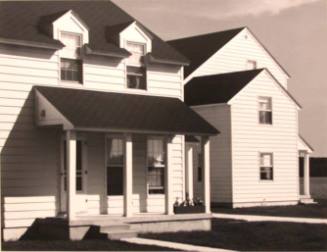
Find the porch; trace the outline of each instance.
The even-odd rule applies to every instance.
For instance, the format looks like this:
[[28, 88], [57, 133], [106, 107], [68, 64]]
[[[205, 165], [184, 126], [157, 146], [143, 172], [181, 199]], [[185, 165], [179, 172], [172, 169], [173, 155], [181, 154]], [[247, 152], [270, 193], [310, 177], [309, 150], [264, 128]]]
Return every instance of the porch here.
[[45, 128], [62, 127], [62, 138], [60, 142], [60, 172], [58, 176], [60, 195], [60, 215], [67, 218], [69, 226], [75, 229], [81, 229], [81, 223], [86, 223], [84, 229], [99, 219], [108, 218], [109, 222], [113, 220], [135, 223], [149, 223], [145, 226], [150, 226], [158, 220], [169, 224], [172, 220], [180, 221], [185, 220], [186, 215], [170, 219], [162, 216], [174, 216], [174, 203], [183, 201], [187, 192], [193, 192], [192, 183], [186, 182], [191, 180], [193, 169], [191, 165], [185, 166], [185, 135], [195, 135], [201, 137], [201, 147], [204, 153], [203, 164], [203, 202], [206, 214], [210, 214], [209, 156], [210, 136], [219, 132], [178, 99], [140, 95], [135, 95], [62, 88], [36, 87], [36, 121], [38, 126]]
[[[303, 159], [303, 179], [299, 178], [299, 199], [300, 203], [307, 204], [315, 203], [311, 196], [310, 191], [310, 155], [313, 151], [313, 148], [305, 141], [303, 137], [299, 136], [298, 141], [299, 163], [301, 158]], [[299, 164], [299, 168], [300, 170], [300, 166]]]

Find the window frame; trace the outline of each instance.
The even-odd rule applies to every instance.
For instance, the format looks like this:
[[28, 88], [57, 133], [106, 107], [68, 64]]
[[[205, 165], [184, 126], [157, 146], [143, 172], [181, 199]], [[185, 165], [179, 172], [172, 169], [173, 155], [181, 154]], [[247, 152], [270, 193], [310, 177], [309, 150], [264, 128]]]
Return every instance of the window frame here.
[[[257, 100], [258, 112], [258, 121], [259, 125], [262, 125], [269, 126], [273, 125], [273, 101], [272, 97], [264, 96], [259, 96]], [[260, 117], [261, 112], [266, 113], [270, 113], [271, 121], [272, 122], [261, 122], [261, 115]], [[268, 105], [270, 105], [270, 109], [267, 109], [263, 110], [260, 105], [261, 104], [263, 100], [264, 100], [268, 101]]]
[[[259, 181], [262, 182], [273, 182], [275, 178], [274, 169], [274, 153], [272, 152], [259, 152]], [[264, 169], [268, 169], [266, 168], [271, 169], [271, 179], [263, 179], [261, 176], [261, 170]], [[271, 162], [270, 166], [266, 166], [262, 165], [261, 160], [264, 155], [269, 155], [270, 157]]]
[[[60, 81], [66, 83], [74, 83], [83, 84], [83, 61], [79, 59], [63, 58], [62, 56], [60, 59]], [[77, 76], [78, 76], [77, 80], [67, 80], [62, 78], [62, 62], [64, 61], [75, 61], [75, 62], [77, 66]]]
[[[140, 45], [143, 47], [143, 56], [141, 56], [140, 62], [141, 63], [137, 64], [134, 62], [130, 62], [128, 57], [125, 61], [125, 85], [126, 89], [135, 91], [140, 92], [144, 92], [148, 90], [147, 75], [147, 69], [143, 59], [143, 61], [142, 62], [142, 57], [144, 60], [144, 55], [145, 57], [147, 51], [147, 47], [146, 43], [130, 41], [131, 40], [126, 40], [125, 43], [125, 49], [128, 50], [128, 46], [129, 44]], [[145, 88], [132, 88], [128, 86], [128, 67], [133, 67], [138, 68], [142, 71], [144, 72], [144, 76], [143, 76], [145, 84]]]
[[[114, 195], [108, 194], [108, 178], [107, 180], [108, 174], [108, 170], [107, 170], [109, 165], [108, 158], [108, 154], [109, 148], [108, 141], [113, 139], [117, 139], [122, 141], [123, 147], [123, 162], [121, 167], [122, 169], [123, 175], [124, 177], [125, 161], [125, 154], [126, 156], [125, 149], [125, 144], [124, 146], [125, 141], [124, 137], [121, 135], [111, 134], [107, 134], [105, 137], [105, 174], [104, 178], [105, 184], [104, 182], [105, 187], [106, 197], [111, 197], [120, 196], [124, 195], [124, 187], [121, 195], [112, 194]], [[123, 181], [121, 182], [123, 183]], [[123, 184], [122, 185], [123, 188]]]
[[[168, 163], [167, 160], [167, 140], [163, 137], [157, 136], [153, 136], [151, 137], [147, 137], [146, 140], [146, 187], [147, 197], [154, 197], [157, 195], [165, 195], [167, 186], [166, 183], [166, 171]], [[149, 149], [148, 140], [161, 140], [163, 145], [164, 156], [163, 158], [164, 162], [164, 166], [162, 167], [157, 167], [154, 169], [162, 169], [163, 173], [163, 183], [162, 192], [158, 193], [150, 193], [149, 176], [149, 155], [148, 157]]]

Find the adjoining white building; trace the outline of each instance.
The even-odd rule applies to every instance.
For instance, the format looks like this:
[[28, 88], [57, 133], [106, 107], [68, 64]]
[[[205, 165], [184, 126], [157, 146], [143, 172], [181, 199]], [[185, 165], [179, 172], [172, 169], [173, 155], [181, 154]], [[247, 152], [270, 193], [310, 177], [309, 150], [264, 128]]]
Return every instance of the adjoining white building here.
[[[209, 137], [219, 132], [183, 102], [183, 66], [189, 63], [186, 58], [114, 4], [107, 1], [76, 1], [12, 2], [0, 2], [0, 127], [1, 161], [1, 224], [4, 240], [17, 239], [25, 235], [41, 218], [47, 226], [45, 232], [62, 225], [50, 225], [52, 218], [61, 218], [68, 229], [70, 239], [82, 239], [92, 225], [98, 225], [100, 231], [112, 238], [134, 235], [138, 232], [150, 232], [189, 230], [210, 230]], [[205, 157], [203, 165], [204, 190], [202, 199], [204, 203], [203, 213], [188, 215], [174, 215], [173, 206], [177, 198], [181, 200], [185, 199], [186, 184], [184, 135], [200, 136]], [[57, 234], [65, 234], [61, 229]]]
[[[300, 201], [305, 202], [312, 202], [309, 187], [309, 155], [313, 149], [299, 136], [298, 123], [298, 113], [301, 107], [287, 90], [287, 82], [290, 76], [258, 40], [247, 27], [169, 41], [170, 44], [190, 59], [191, 63], [184, 69], [185, 83], [184, 94], [186, 103], [193, 108], [196, 112], [221, 131], [219, 135], [212, 138], [210, 156], [211, 168], [211, 199], [213, 204], [240, 207], [262, 205], [273, 205], [296, 204]], [[201, 165], [197, 161], [202, 159], [201, 151], [196, 150], [196, 144], [188, 142], [188, 149], [195, 149], [195, 158], [192, 163], [199, 173], [194, 179], [194, 196], [201, 195], [202, 189]], [[299, 164], [299, 155], [305, 156], [305, 168], [304, 189], [300, 191]]]

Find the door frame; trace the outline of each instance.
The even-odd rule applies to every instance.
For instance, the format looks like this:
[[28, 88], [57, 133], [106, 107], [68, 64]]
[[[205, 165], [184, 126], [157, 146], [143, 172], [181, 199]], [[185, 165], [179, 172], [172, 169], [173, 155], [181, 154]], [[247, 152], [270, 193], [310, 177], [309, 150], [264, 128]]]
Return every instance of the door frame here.
[[[60, 212], [66, 212], [67, 210], [67, 202], [66, 198], [67, 192], [67, 187], [65, 191], [64, 189], [64, 185], [65, 177], [67, 178], [67, 174], [65, 170], [64, 169], [65, 165], [64, 162], [65, 162], [64, 157], [64, 143], [66, 140], [65, 135], [62, 135], [61, 139], [60, 140], [60, 162], [59, 179], [59, 183], [60, 205]], [[86, 195], [87, 193], [88, 167], [88, 155], [87, 140], [86, 136], [76, 135], [76, 144], [78, 142], [77, 141], [81, 141], [82, 147], [82, 174], [81, 172], [82, 180], [82, 190], [78, 191], [76, 189], [76, 195]]]

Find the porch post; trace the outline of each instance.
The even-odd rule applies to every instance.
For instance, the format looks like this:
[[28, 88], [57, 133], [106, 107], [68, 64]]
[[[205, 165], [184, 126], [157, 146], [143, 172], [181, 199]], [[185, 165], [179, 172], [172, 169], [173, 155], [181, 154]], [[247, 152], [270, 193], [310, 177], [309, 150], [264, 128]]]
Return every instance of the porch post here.
[[127, 218], [128, 217], [132, 216], [133, 212], [132, 206], [133, 188], [133, 183], [132, 179], [133, 175], [132, 173], [133, 171], [132, 166], [133, 168], [133, 149], [132, 151], [133, 146], [132, 142], [132, 138], [131, 134], [126, 134], [125, 139], [125, 155], [124, 176], [124, 214]]
[[75, 217], [75, 206], [77, 203], [75, 202], [76, 188], [76, 137], [75, 133], [70, 130], [66, 131], [66, 153], [67, 181], [67, 209], [68, 221], [73, 220]]
[[194, 196], [193, 193], [193, 147], [192, 145], [188, 145], [187, 148], [187, 156], [186, 160], [187, 164], [186, 169], [186, 191], [188, 194], [190, 199], [192, 200]]
[[309, 153], [307, 152], [305, 152], [304, 159], [304, 189], [304, 193], [306, 196], [310, 196], [310, 170]]
[[165, 200], [166, 214], [168, 215], [172, 215], [174, 214], [173, 209], [173, 203], [174, 205], [173, 198], [172, 188], [173, 182], [173, 169], [172, 160], [173, 152], [172, 145], [173, 147], [172, 141], [172, 137], [169, 137], [167, 140], [167, 166], [165, 170], [166, 171], [165, 174]]
[[211, 202], [210, 201], [210, 142], [209, 137], [202, 137], [201, 145], [203, 156], [203, 182], [204, 180], [203, 186], [205, 211], [205, 213], [209, 213], [211, 212], [210, 207]]

